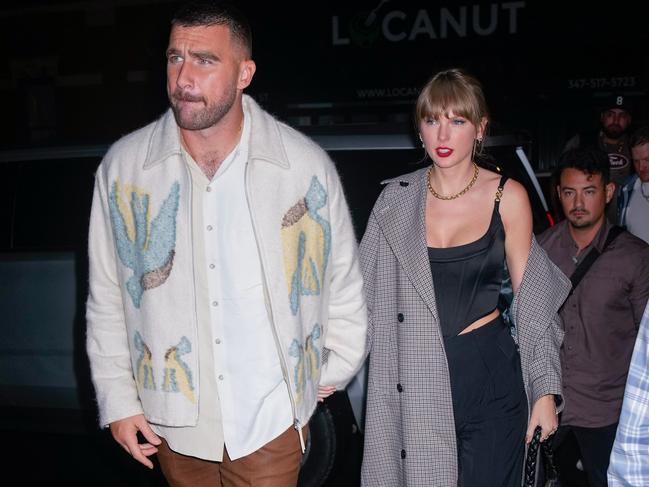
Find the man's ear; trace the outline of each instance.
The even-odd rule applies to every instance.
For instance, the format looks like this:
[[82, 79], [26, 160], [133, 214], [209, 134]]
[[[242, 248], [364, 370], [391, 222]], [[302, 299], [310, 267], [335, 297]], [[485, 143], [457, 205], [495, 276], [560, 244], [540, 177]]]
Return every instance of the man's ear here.
[[255, 73], [256, 69], [256, 63], [252, 60], [248, 59], [240, 62], [239, 76], [237, 86], [241, 90], [247, 88], [250, 84]]
[[606, 203], [608, 204], [612, 199], [614, 195], [616, 186], [615, 187], [615, 183], [611, 182], [610, 182], [605, 186], [606, 196]]

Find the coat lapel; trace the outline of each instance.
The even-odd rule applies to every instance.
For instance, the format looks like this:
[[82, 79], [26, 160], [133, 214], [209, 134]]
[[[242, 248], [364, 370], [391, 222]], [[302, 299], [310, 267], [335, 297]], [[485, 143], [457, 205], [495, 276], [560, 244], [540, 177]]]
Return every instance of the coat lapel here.
[[385, 199], [385, 206], [376, 210], [375, 215], [388, 243], [407, 276], [422, 299], [430, 310], [436, 322], [439, 322], [436, 306], [434, 289], [428, 256], [425, 235], [425, 213], [426, 187], [424, 182], [425, 170], [420, 170], [388, 182], [399, 182], [386, 189], [389, 193]]

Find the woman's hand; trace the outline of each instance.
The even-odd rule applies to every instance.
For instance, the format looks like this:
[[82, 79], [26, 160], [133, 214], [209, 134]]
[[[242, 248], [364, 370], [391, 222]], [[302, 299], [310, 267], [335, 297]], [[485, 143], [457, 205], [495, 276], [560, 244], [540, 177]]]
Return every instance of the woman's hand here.
[[535, 428], [540, 425], [542, 429], [541, 436], [541, 442], [545, 441], [548, 437], [556, 431], [558, 427], [558, 418], [556, 412], [554, 396], [549, 394], [539, 398], [533, 406], [527, 431], [525, 440], [527, 445], [531, 442]]
[[318, 392], [317, 397], [318, 402], [321, 402], [335, 392], [336, 390], [335, 386], [324, 386], [320, 385], [318, 388]]

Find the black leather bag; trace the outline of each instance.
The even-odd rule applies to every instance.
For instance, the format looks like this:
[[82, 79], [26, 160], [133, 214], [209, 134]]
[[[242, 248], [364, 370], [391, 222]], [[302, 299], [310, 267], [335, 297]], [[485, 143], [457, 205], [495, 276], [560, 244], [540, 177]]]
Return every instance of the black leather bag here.
[[540, 441], [541, 435], [541, 427], [537, 425], [532, 440], [528, 446], [524, 467], [524, 487], [536, 487], [542, 485], [545, 487], [552, 487], [558, 484], [558, 479], [556, 467], [554, 461], [552, 447], [552, 435], [543, 442]]

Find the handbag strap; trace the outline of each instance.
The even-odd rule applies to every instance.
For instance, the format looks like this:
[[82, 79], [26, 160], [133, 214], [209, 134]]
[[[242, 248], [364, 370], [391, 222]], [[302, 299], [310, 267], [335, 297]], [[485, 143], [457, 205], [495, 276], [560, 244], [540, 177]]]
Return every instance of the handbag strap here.
[[552, 435], [543, 442], [540, 441], [542, 431], [540, 426], [537, 426], [534, 433], [532, 440], [528, 446], [527, 454], [524, 467], [524, 487], [532, 487], [536, 486], [537, 476], [537, 462], [539, 455], [539, 446], [543, 456], [546, 478], [549, 480], [555, 480], [558, 476], [556, 467], [554, 460], [551, 442], [553, 438]]
[[[578, 266], [570, 277], [572, 285], [571, 293], [572, 293], [593, 264], [601, 254], [594, 246]], [[614, 241], [617, 236], [623, 232], [623, 228], [616, 225], [610, 229], [603, 247], [602, 253], [606, 251], [609, 245]]]
[[537, 463], [539, 444], [540, 446], [541, 427], [537, 425], [532, 440], [529, 444], [527, 449], [527, 453], [524, 466], [524, 487], [534, 487], [536, 483]]

